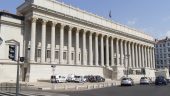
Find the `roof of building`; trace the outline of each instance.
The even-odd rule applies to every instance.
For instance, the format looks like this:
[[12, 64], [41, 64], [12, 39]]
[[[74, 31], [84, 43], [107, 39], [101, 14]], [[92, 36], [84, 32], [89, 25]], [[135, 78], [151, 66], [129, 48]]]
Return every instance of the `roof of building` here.
[[6, 11], [0, 11], [0, 16], [5, 16], [10, 17], [21, 20], [24, 20], [24, 17], [23, 16], [19, 16], [8, 12]]
[[170, 38], [166, 37], [166, 38], [160, 40], [156, 40], [156, 43], [164, 43], [168, 41], [170, 41]]

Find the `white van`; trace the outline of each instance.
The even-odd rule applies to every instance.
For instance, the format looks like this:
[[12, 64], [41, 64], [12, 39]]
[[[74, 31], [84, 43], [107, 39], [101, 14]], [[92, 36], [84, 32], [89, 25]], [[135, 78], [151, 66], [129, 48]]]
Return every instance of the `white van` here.
[[65, 83], [67, 78], [65, 76], [57, 75], [52, 75], [51, 78], [51, 83]]

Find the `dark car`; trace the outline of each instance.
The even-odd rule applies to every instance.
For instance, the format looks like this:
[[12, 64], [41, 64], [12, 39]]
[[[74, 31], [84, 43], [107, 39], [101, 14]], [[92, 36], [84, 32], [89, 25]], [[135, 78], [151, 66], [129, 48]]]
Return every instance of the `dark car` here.
[[157, 78], [156, 76], [155, 85], [167, 85], [168, 83], [166, 78], [162, 76], [158, 76]]
[[100, 76], [95, 76], [97, 82], [105, 82], [105, 78], [104, 78]]
[[56, 76], [52, 75], [50, 79], [51, 83], [56, 83]]

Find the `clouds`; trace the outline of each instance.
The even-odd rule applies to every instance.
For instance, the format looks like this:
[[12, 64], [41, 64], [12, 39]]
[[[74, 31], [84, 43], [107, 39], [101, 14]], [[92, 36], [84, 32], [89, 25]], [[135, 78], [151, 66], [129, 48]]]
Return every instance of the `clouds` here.
[[170, 30], [168, 31], [167, 31], [165, 35], [169, 37], [170, 37]]
[[127, 25], [133, 26], [137, 23], [138, 19], [137, 18], [133, 18], [132, 20], [127, 21]]

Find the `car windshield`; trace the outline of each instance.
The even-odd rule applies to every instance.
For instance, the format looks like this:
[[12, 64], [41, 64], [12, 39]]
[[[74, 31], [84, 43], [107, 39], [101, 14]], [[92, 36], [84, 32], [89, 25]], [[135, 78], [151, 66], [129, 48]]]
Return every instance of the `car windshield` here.
[[121, 80], [130, 80], [130, 78], [124, 78]]
[[147, 77], [141, 77], [141, 79], [147, 79]]
[[75, 76], [75, 78], [80, 78], [82, 76]]

